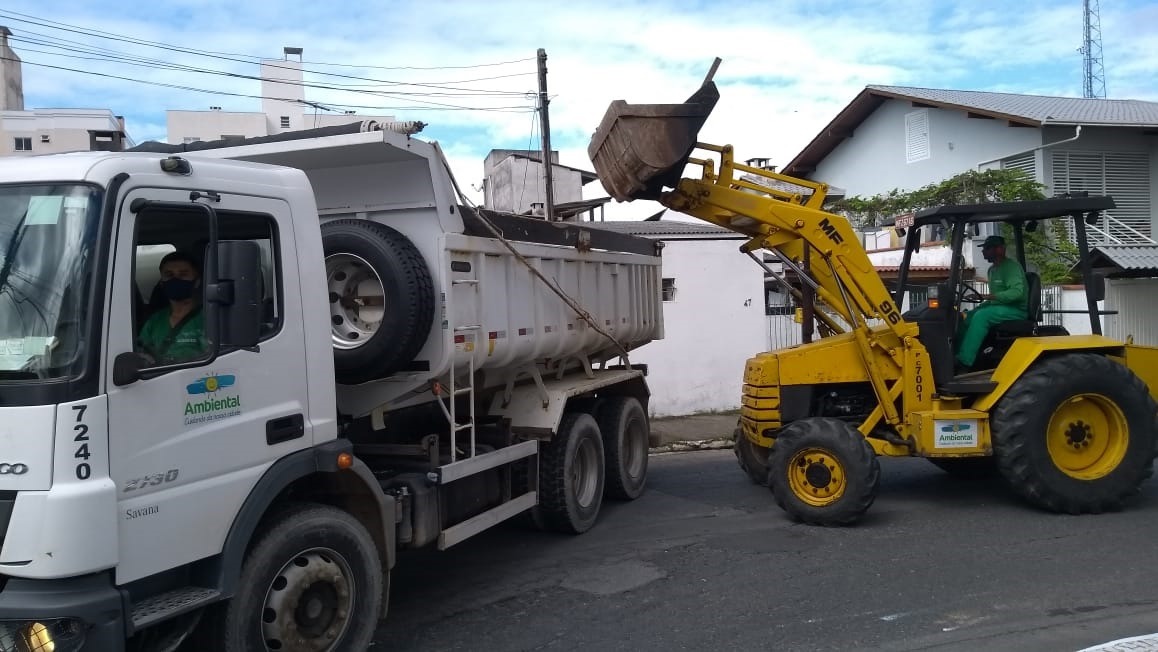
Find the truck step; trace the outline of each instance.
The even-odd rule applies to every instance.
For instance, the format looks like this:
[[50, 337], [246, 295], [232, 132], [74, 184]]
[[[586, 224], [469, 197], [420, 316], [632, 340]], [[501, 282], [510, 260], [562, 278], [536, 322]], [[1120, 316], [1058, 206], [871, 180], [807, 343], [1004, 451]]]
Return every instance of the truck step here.
[[221, 595], [218, 590], [201, 587], [189, 586], [166, 592], [149, 598], [134, 605], [132, 611], [132, 622], [135, 629], [141, 629], [215, 601]]

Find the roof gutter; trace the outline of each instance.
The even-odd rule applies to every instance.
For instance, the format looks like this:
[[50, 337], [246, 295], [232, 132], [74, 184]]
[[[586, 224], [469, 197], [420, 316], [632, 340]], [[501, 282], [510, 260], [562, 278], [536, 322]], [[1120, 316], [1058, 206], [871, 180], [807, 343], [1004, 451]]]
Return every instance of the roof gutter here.
[[[1016, 152], [992, 159], [979, 162], [976, 166], [977, 171], [981, 171], [982, 166], [1009, 158], [1046, 149], [1058, 145], [1075, 141], [1079, 139], [1083, 125], [1076, 125], [1074, 137], [1040, 145], [1023, 151]], [[1043, 121], [1042, 126], [1047, 126], [1049, 123]]]

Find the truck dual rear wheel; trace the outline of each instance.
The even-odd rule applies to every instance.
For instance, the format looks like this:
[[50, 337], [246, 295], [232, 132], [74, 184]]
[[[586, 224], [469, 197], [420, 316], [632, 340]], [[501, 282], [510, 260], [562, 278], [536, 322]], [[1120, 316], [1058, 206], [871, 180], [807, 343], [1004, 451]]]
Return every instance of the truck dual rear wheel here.
[[604, 491], [605, 474], [603, 441], [597, 421], [590, 414], [578, 412], [565, 413], [555, 437], [541, 444], [539, 450], [539, 504], [531, 510], [535, 522], [546, 529], [575, 534], [583, 533], [593, 526], [598, 516]]
[[271, 518], [244, 561], [236, 595], [232, 599], [211, 609], [199, 630], [198, 649], [246, 652], [273, 650], [284, 652], [314, 652], [367, 649], [382, 613], [386, 582], [377, 549], [369, 533], [354, 517], [338, 509], [324, 505], [304, 504], [291, 506]]
[[1145, 384], [1125, 366], [1099, 354], [1073, 353], [1047, 358], [1031, 366], [999, 402], [991, 418], [995, 457], [1002, 475], [1015, 492], [1034, 505], [1051, 511], [1078, 514], [1118, 509], [1152, 474], [1155, 451], [1158, 409]]
[[769, 472], [768, 483], [780, 507], [796, 520], [809, 524], [826, 526], [849, 525], [859, 520], [874, 502], [880, 478], [879, 463], [871, 446], [853, 426], [841, 420], [829, 418], [807, 418], [792, 423], [778, 433], [768, 461]]
[[641, 495], [645, 488], [648, 465], [649, 447], [649, 434], [648, 417], [641, 404], [636, 398], [628, 396], [609, 396], [600, 401], [596, 412], [598, 425], [603, 438], [606, 464], [605, 494], [609, 497], [620, 500], [633, 500]]
[[420, 252], [405, 236], [388, 226], [367, 220], [343, 219], [322, 223], [322, 232], [336, 375], [339, 383], [356, 384], [381, 378], [403, 369], [415, 358], [425, 343], [433, 321], [434, 307], [433, 281]]

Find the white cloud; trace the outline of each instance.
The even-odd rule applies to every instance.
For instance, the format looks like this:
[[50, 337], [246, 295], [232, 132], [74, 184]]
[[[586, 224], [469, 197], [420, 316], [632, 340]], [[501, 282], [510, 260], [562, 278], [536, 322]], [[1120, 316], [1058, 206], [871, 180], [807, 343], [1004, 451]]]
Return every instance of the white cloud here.
[[[224, 53], [279, 56], [284, 45], [304, 47], [306, 62], [348, 62], [365, 68], [324, 67], [307, 64], [306, 68], [394, 82], [413, 82], [511, 93], [492, 97], [430, 96], [391, 97], [308, 88], [306, 98], [323, 103], [390, 107], [384, 110], [358, 109], [363, 114], [388, 113], [430, 123], [426, 133], [441, 140], [464, 191], [481, 179], [483, 158], [491, 148], [525, 148], [532, 133], [532, 114], [397, 108], [425, 101], [472, 106], [534, 106], [536, 48], [548, 50], [551, 132], [562, 163], [590, 169], [585, 146], [609, 102], [618, 98], [640, 103], [679, 102], [696, 89], [714, 56], [725, 60], [716, 78], [723, 96], [700, 139], [735, 145], [738, 158], [768, 157], [782, 166], [868, 83], [1077, 95], [1081, 90], [1081, 3], [1027, 0], [1011, 13], [1008, 0], [942, 2], [859, 0], [739, 0], [729, 3], [674, 3], [655, 0], [556, 3], [464, 0], [330, 3], [284, 2], [277, 6], [216, 0], [170, 0], [164, 3], [127, 2], [114, 14], [82, 0], [56, 2], [51, 19], [115, 34]], [[164, 109], [196, 109], [257, 110], [258, 100], [155, 87], [26, 65], [24, 79], [29, 104], [107, 107], [125, 115], [136, 140], [163, 136]], [[1113, 96], [1158, 99], [1158, 7], [1140, 3], [1104, 3], [1102, 11], [1107, 83]], [[31, 32], [90, 42], [98, 46], [198, 67], [256, 76], [257, 66], [237, 57], [210, 58], [82, 36], [20, 22], [6, 11], [43, 15], [43, 5], [27, 0], [8, 0], [0, 16], [19, 37]], [[260, 93], [257, 81], [62, 58], [22, 51], [24, 59], [150, 81], [254, 95]], [[521, 60], [504, 66], [433, 70], [383, 70], [369, 66], [444, 67]], [[650, 202], [637, 206], [608, 206], [608, 215], [646, 216], [657, 208]], [[306, 73], [307, 82], [331, 85], [370, 83]], [[455, 91], [412, 86], [380, 86], [364, 89], [430, 93]], [[597, 182], [587, 187], [587, 196], [601, 194]], [[472, 82], [464, 80], [518, 74], [513, 77]], [[15, 41], [17, 49], [48, 49]]]

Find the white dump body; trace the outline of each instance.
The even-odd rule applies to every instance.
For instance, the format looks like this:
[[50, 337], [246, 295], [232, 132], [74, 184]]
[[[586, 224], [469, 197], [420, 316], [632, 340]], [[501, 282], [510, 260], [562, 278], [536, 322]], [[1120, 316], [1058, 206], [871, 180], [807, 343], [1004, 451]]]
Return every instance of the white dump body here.
[[[394, 133], [379, 131], [271, 142], [189, 152], [188, 157], [211, 156], [287, 166], [304, 170], [314, 189], [320, 220], [350, 218], [374, 220], [400, 231], [421, 251], [433, 279], [436, 303], [431, 331], [413, 366], [422, 370], [399, 372], [384, 380], [339, 388], [339, 407], [348, 414], [366, 414], [384, 406], [393, 408], [429, 400], [432, 394], [421, 390], [435, 380], [467, 372], [472, 356], [475, 369], [484, 371], [484, 385], [503, 383], [509, 374], [545, 361], [581, 357], [598, 361], [616, 358], [616, 346], [575, 313], [496, 238], [490, 237], [473, 211], [460, 207], [437, 146]], [[536, 220], [508, 217], [499, 225], [506, 238], [526, 261], [552, 280], [628, 350], [662, 337], [661, 267], [657, 248], [653, 243], [575, 224], [555, 225]], [[621, 247], [598, 248], [610, 239]], [[596, 248], [577, 246], [589, 239]]]

